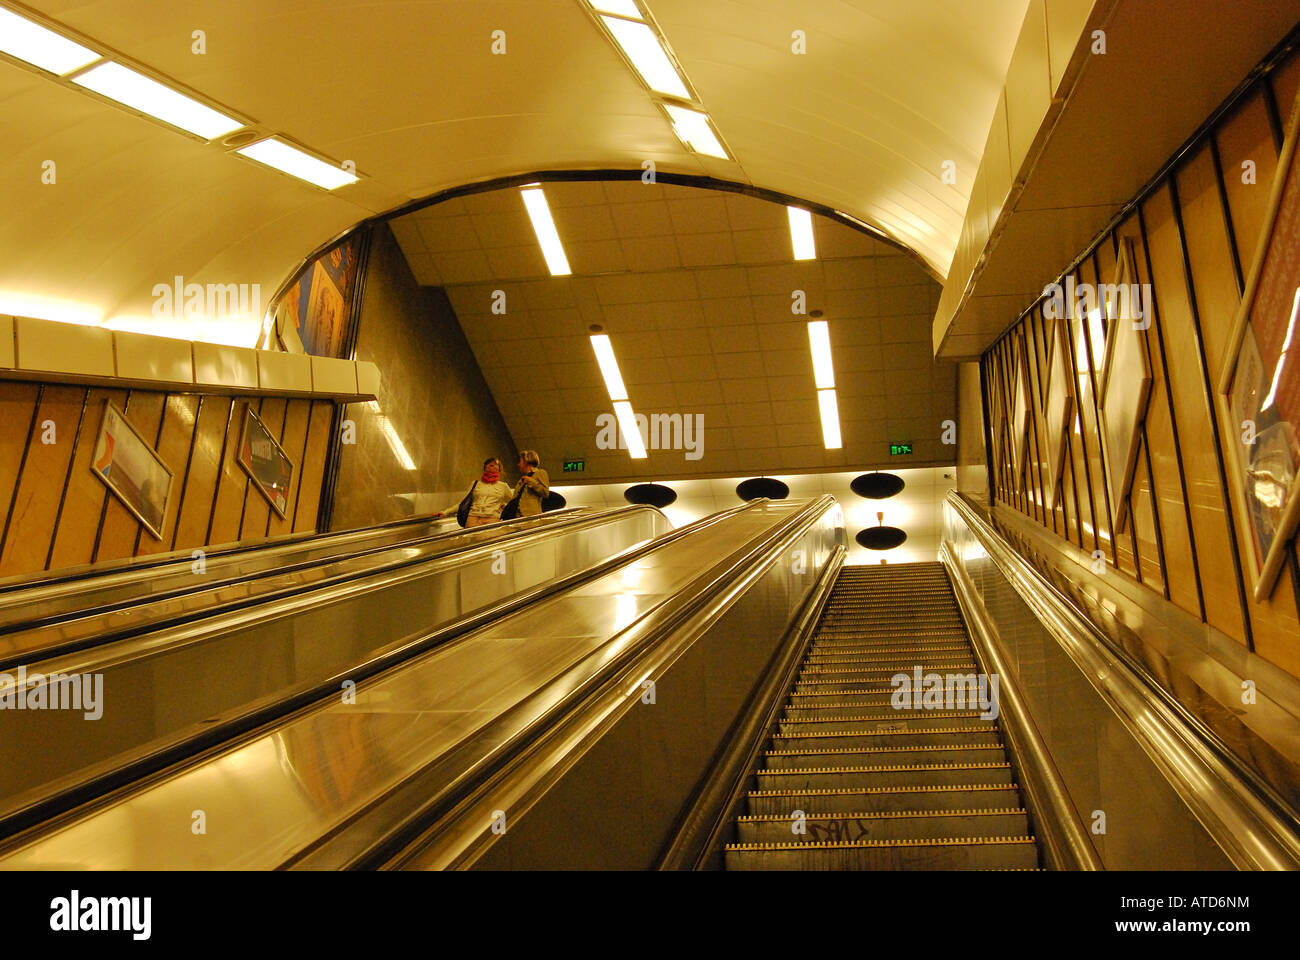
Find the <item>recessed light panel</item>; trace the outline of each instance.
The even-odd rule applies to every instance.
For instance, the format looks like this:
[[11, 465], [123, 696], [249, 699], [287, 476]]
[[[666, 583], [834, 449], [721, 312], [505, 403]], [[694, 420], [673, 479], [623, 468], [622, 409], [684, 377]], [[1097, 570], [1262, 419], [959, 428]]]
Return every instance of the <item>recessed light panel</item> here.
[[244, 126], [243, 122], [227, 116], [151, 78], [115, 62], [106, 62], [72, 78], [72, 82], [117, 102], [207, 140], [220, 138]]

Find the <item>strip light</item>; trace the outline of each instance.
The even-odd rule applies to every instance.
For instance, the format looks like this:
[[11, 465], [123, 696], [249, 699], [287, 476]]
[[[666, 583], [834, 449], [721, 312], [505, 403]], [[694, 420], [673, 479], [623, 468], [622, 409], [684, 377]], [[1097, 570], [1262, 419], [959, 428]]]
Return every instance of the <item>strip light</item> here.
[[647, 455], [643, 440], [612, 347], [608, 334], [592, 334], [590, 338], [608, 392], [613, 403], [615, 414], [632, 459], [645, 459]]
[[71, 78], [72, 82], [138, 111], [208, 140], [214, 140], [243, 127], [243, 122], [227, 116], [134, 70], [110, 60]]
[[549, 270], [552, 276], [566, 276], [571, 274], [571, 269], [543, 191], [540, 186], [530, 186], [521, 189], [522, 197]]
[[818, 391], [818, 396], [824, 443], [826, 449], [841, 449], [842, 442], [835, 389], [823, 389]]
[[725, 160], [730, 158], [713, 131], [707, 114], [694, 110], [672, 104], [663, 104], [672, 121], [675, 133], [685, 144], [697, 153]]
[[787, 207], [794, 259], [798, 261], [816, 259], [816, 254], [814, 236], [810, 212], [793, 206]]
[[53, 74], [63, 76], [101, 59], [100, 54], [70, 40], [11, 11], [0, 8], [0, 51]]
[[817, 389], [835, 388], [833, 367], [827, 320], [808, 321], [807, 326]]
[[282, 141], [274, 139], [265, 139], [239, 149], [236, 152], [264, 165], [325, 189], [330, 190], [357, 182], [358, 178], [345, 170], [320, 160]]
[[590, 4], [596, 11], [639, 20], [643, 19], [643, 14], [633, 0], [589, 0]]
[[658, 93], [686, 100], [692, 99], [690, 94], [667, 54], [656, 32], [645, 23], [608, 16], [601, 16], [601, 20], [649, 88]]

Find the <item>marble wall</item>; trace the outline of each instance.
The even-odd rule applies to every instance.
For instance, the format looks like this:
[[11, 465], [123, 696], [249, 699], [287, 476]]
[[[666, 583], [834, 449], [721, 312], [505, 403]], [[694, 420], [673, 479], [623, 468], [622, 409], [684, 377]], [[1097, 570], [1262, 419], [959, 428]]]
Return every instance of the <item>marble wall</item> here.
[[383, 383], [377, 402], [347, 405], [344, 416], [355, 424], [355, 443], [342, 445], [330, 529], [347, 529], [447, 508], [457, 503], [480, 472], [483, 459], [497, 455], [507, 466], [507, 479], [513, 479], [515, 444], [489, 390], [451, 306], [441, 289], [421, 286], [415, 280], [388, 226], [375, 227], [364, 288], [355, 358], [377, 363]]

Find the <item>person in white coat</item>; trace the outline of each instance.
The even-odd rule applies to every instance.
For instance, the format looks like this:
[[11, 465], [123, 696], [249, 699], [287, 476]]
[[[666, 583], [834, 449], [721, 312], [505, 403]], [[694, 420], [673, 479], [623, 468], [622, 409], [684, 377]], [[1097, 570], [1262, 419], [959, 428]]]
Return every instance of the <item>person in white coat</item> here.
[[[499, 521], [503, 509], [513, 496], [513, 490], [511, 485], [501, 480], [502, 463], [496, 458], [489, 458], [484, 461], [482, 475], [473, 485], [468, 495], [472, 499], [469, 513], [465, 527], [471, 527], [483, 525]], [[455, 515], [459, 508], [459, 503], [435, 515], [440, 516]]]

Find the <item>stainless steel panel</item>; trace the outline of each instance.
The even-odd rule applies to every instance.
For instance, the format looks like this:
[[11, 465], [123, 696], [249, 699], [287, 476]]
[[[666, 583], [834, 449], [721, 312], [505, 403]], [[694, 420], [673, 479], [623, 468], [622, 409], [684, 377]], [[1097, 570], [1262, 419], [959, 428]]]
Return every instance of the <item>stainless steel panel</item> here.
[[[618, 654], [628, 642], [628, 630], [662, 598], [673, 598], [741, 545], [757, 542], [804, 505], [785, 502], [752, 506], [674, 541], [601, 577], [601, 581], [504, 618], [358, 686], [354, 703], [344, 698], [315, 706], [270, 733], [245, 739], [176, 772], [92, 808], [35, 841], [4, 852], [0, 865], [6, 868], [127, 868], [272, 867], [283, 863], [421, 769], [461, 745], [473, 756], [487, 757], [500, 744], [476, 736], [490, 721], [527, 700], [531, 711], [564, 696], [581, 678], [566, 676], [563, 685], [554, 682], [579, 661], [592, 668]], [[189, 830], [195, 810], [203, 810], [209, 830], [196, 837]], [[808, 561], [807, 582], [812, 583], [819, 556]]]

